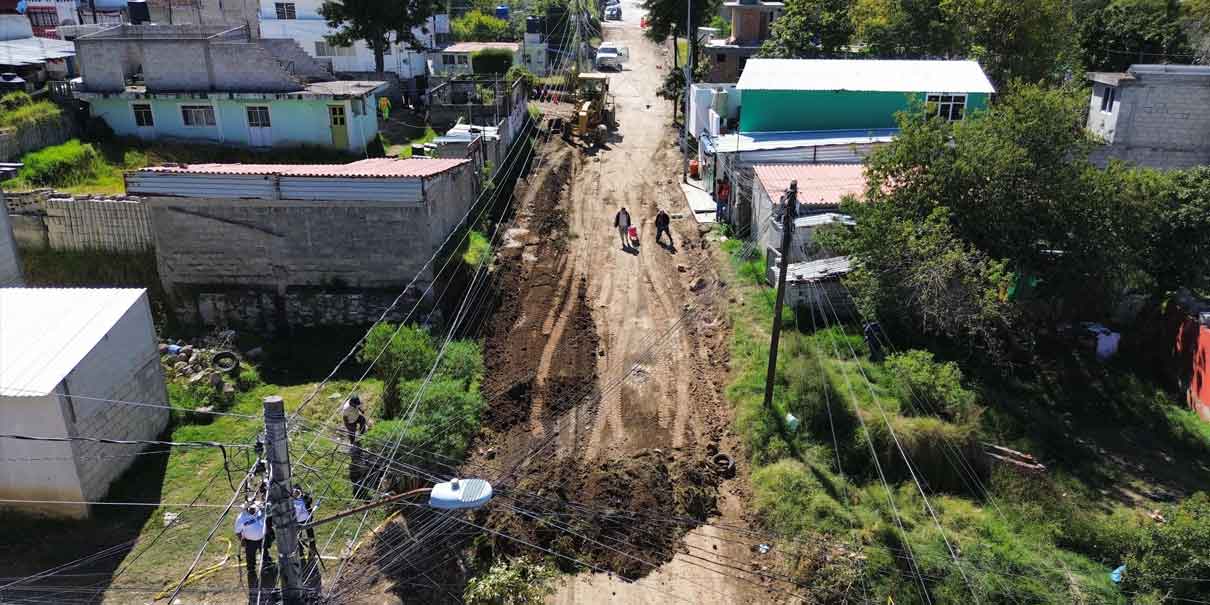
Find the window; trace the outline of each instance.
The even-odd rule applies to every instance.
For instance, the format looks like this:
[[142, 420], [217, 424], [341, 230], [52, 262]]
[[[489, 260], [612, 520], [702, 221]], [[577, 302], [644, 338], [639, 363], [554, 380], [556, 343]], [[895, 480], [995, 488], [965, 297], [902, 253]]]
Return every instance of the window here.
[[132, 107], [136, 126], [141, 127], [154, 127], [154, 119], [151, 107], [149, 104], [134, 104]]
[[330, 44], [325, 41], [315, 41], [316, 56], [321, 57], [351, 57], [355, 56], [355, 52], [353, 48], [349, 46], [335, 46]]
[[183, 122], [185, 126], [194, 127], [199, 127], [216, 126], [216, 121], [214, 107], [207, 105], [202, 106], [184, 105], [181, 108]]
[[330, 124], [332, 126], [346, 126], [346, 116], [344, 106], [337, 106], [329, 106]]
[[963, 119], [966, 96], [961, 94], [954, 95], [946, 94], [928, 94], [926, 100], [930, 111], [935, 111], [938, 116], [948, 121], [954, 121]]
[[456, 55], [458, 65], [469, 65], [469, 57], [466, 55]]
[[268, 106], [247, 106], [246, 111], [249, 128], [267, 128], [271, 127], [271, 122]]
[[1103, 92], [1101, 103], [1101, 111], [1104, 113], [1113, 113], [1113, 106], [1116, 99], [1116, 87], [1106, 86]]
[[28, 17], [32, 27], [45, 28], [52, 28], [58, 26], [57, 12], [53, 9], [48, 10], [41, 8], [36, 9], [30, 9], [28, 13]]
[[287, 19], [291, 20], [296, 19], [296, 5], [292, 2], [280, 2], [275, 3], [276, 17], [278, 19]]
[[454, 55], [446, 54], [442, 54], [442, 65], [454, 65], [456, 61]]

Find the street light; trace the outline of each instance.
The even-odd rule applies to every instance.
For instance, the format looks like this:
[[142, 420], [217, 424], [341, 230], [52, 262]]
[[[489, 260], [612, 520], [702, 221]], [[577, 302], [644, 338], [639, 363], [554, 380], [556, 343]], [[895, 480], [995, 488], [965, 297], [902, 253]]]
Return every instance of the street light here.
[[493, 487], [484, 479], [462, 479], [454, 478], [449, 481], [436, 484], [432, 487], [420, 488], [394, 495], [317, 520], [301, 525], [300, 529], [313, 528], [361, 512], [418, 495], [429, 494], [429, 507], [441, 510], [463, 510], [479, 508], [489, 502], [493, 496]]

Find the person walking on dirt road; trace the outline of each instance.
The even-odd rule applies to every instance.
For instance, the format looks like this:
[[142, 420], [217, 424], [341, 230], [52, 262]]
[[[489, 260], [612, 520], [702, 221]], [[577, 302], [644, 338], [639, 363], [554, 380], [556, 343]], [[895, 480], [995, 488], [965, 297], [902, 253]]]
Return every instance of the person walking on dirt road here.
[[618, 229], [622, 243], [623, 250], [629, 249], [628, 230], [631, 223], [631, 219], [629, 213], [623, 206], [615, 216], [615, 225]]
[[673, 246], [673, 238], [670, 231], [670, 217], [664, 209], [660, 208], [657, 213], [654, 221], [656, 228], [656, 242], [661, 244], [661, 236], [664, 234], [668, 234], [669, 246]]

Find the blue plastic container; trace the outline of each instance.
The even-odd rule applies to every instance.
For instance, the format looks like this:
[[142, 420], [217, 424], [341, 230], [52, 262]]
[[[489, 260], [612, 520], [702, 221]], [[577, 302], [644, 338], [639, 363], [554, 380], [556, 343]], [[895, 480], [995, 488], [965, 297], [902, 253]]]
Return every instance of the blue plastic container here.
[[495, 17], [499, 19], [505, 20], [509, 20], [510, 14], [510, 8], [506, 5], [498, 5], [495, 9]]

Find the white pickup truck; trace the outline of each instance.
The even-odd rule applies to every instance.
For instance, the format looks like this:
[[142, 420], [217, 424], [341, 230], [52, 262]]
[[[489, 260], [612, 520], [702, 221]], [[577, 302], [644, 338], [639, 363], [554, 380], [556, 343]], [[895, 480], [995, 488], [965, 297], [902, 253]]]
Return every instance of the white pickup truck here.
[[595, 69], [599, 71], [608, 68], [615, 69], [620, 71], [625, 63], [629, 61], [629, 51], [627, 47], [617, 45], [609, 42], [605, 42], [597, 49], [596, 56], [594, 61]]

